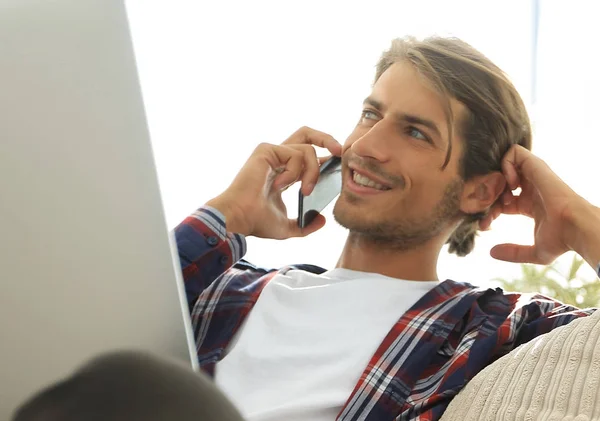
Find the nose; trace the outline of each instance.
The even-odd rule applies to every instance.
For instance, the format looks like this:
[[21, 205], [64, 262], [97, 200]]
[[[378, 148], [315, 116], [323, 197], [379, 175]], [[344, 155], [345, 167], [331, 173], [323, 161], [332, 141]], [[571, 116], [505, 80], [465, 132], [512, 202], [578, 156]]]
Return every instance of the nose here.
[[386, 133], [386, 129], [382, 121], [379, 121], [351, 145], [351, 151], [358, 156], [365, 158], [371, 158], [380, 162], [387, 162], [390, 158], [390, 152], [389, 137]]

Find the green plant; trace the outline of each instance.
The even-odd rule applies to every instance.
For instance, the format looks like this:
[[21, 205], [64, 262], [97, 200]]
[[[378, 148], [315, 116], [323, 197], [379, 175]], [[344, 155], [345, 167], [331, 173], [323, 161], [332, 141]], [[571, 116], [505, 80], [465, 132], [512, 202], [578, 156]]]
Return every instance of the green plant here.
[[538, 292], [551, 297], [565, 304], [569, 304], [581, 308], [597, 307], [600, 302], [600, 282], [597, 280], [588, 281], [578, 276], [579, 270], [585, 261], [575, 254], [566, 274], [557, 269], [558, 261], [548, 266], [541, 266], [526, 264], [521, 264], [522, 276], [511, 280], [507, 280], [502, 278], [494, 278], [493, 281], [497, 282], [506, 291], [521, 292], [525, 293], [534, 292]]

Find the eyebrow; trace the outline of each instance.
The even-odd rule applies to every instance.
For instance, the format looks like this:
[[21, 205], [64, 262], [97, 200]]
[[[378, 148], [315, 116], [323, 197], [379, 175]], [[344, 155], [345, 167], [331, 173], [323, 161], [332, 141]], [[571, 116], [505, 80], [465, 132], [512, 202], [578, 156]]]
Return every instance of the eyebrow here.
[[[397, 121], [412, 124], [420, 125], [428, 128], [435, 132], [438, 138], [442, 139], [441, 133], [436, 124], [432, 121], [415, 115], [404, 113], [395, 113], [394, 116]], [[381, 112], [384, 112], [386, 107], [379, 101], [371, 97], [367, 97], [363, 102], [363, 105], [369, 105]]]

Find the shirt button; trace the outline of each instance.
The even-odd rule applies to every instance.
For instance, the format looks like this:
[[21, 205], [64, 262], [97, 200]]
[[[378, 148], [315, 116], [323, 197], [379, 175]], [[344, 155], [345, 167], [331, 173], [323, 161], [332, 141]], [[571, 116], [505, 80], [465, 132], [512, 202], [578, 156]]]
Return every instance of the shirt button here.
[[226, 265], [228, 262], [228, 257], [226, 256], [221, 256], [220, 261], [220, 262], [222, 265]]
[[210, 246], [216, 246], [218, 243], [218, 238], [214, 236], [211, 236], [207, 238], [207, 241]]

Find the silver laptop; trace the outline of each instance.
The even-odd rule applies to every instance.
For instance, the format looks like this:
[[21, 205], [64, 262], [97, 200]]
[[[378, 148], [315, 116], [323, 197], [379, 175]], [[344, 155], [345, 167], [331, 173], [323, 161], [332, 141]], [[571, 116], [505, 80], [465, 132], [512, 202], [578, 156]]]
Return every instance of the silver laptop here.
[[9, 419], [17, 404], [37, 390], [71, 373], [77, 366], [99, 353], [117, 349], [141, 349], [183, 361], [197, 369], [190, 322], [176, 253], [166, 225], [139, 84], [124, 2], [115, 0], [0, 0], [0, 420]]

